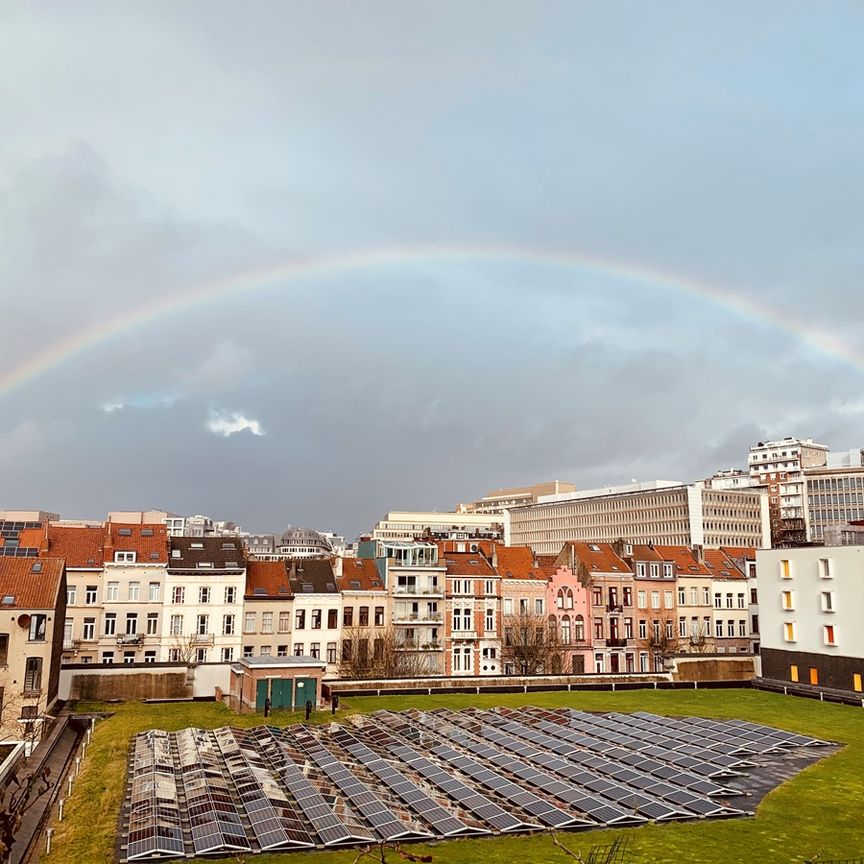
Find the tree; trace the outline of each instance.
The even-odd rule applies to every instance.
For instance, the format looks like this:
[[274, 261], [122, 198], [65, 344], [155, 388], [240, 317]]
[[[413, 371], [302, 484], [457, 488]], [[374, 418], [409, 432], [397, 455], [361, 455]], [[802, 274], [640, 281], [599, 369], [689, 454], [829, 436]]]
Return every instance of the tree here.
[[567, 674], [570, 669], [569, 654], [559, 642], [556, 626], [543, 616], [521, 611], [517, 614], [505, 616], [503, 621], [504, 635], [502, 650], [502, 658], [505, 668], [510, 666], [520, 675], [555, 674]]
[[355, 625], [342, 630], [342, 654], [339, 664], [339, 677], [347, 679], [382, 679], [423, 677], [432, 674], [431, 665], [427, 656], [416, 650], [406, 650], [393, 627], [381, 628], [372, 628]]
[[655, 671], [664, 671], [667, 666], [667, 661], [681, 653], [681, 640], [675, 633], [670, 621], [660, 621], [650, 630], [647, 638], [639, 640], [639, 647], [648, 653], [651, 658], [651, 664]]
[[185, 635], [175, 635], [171, 652], [179, 661], [187, 666], [187, 682], [192, 682], [194, 678], [194, 670], [197, 663], [197, 650], [199, 646], [198, 636], [194, 634]]

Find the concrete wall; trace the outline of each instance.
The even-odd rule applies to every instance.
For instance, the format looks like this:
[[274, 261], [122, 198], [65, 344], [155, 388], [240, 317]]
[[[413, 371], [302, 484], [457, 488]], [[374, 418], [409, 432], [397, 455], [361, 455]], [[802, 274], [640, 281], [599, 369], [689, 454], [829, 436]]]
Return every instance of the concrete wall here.
[[716, 656], [709, 657], [675, 658], [672, 676], [675, 681], [750, 681], [756, 676], [753, 656], [729, 657]]
[[120, 700], [194, 698], [214, 698], [218, 687], [227, 692], [230, 688], [230, 664], [202, 664], [194, 667], [191, 684], [187, 679], [187, 668], [184, 664], [82, 665], [61, 667], [59, 698], [66, 700], [86, 699], [91, 700]]

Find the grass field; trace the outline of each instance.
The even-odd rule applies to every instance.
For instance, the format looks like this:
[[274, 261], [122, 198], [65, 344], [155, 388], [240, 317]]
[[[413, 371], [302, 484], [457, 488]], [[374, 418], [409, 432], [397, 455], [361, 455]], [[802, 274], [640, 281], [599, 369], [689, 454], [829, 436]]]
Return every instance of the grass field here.
[[[663, 714], [745, 719], [837, 741], [846, 745], [840, 752], [816, 764], [770, 794], [761, 804], [754, 819], [643, 826], [635, 829], [559, 834], [560, 841], [585, 855], [592, 846], [626, 833], [632, 862], [674, 862], [678, 864], [733, 864], [746, 861], [767, 864], [802, 862], [821, 852], [822, 860], [864, 858], [864, 710], [744, 689], [711, 691], [645, 691], [468, 695], [450, 695], [343, 699], [337, 719], [353, 713], [387, 709], [519, 705], [625, 711], [643, 710]], [[149, 705], [132, 703], [107, 706], [81, 704], [80, 710], [108, 709], [115, 714], [97, 725], [63, 822], [56, 826], [53, 852], [41, 859], [46, 864], [107, 864], [113, 860], [118, 815], [125, 786], [126, 760], [130, 735], [149, 728], [175, 730], [189, 726], [256, 725], [262, 719], [253, 715], [238, 716], [216, 703]], [[410, 847], [412, 852], [432, 854], [435, 864], [498, 864], [571, 861], [545, 834], [522, 837], [481, 838]], [[288, 864], [301, 861], [311, 864], [351, 864], [358, 850], [266, 854], [219, 860], [252, 864]], [[275, 712], [270, 719], [274, 726], [302, 721], [302, 714]], [[313, 714], [314, 722], [330, 722], [330, 713]], [[400, 861], [394, 853], [387, 860]]]

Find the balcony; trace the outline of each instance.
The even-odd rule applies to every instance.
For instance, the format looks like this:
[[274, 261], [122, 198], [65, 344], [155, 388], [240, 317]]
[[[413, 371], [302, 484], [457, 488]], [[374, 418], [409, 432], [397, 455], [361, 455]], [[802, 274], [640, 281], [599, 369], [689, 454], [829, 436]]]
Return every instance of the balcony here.
[[623, 613], [624, 609], [622, 605], [609, 603], [606, 607], [606, 611], [610, 613]]
[[454, 640], [473, 640], [478, 638], [477, 632], [474, 630], [453, 630], [450, 637]]
[[438, 651], [443, 649], [443, 643], [436, 640], [426, 641], [416, 640], [405, 640], [396, 644], [396, 649], [406, 651]]
[[394, 596], [436, 596], [443, 597], [444, 590], [443, 587], [431, 588], [433, 587], [414, 585], [416, 586], [394, 586]]
[[393, 625], [401, 625], [410, 626], [418, 624], [443, 624], [443, 615], [439, 613], [435, 614], [394, 613], [393, 620]]
[[627, 647], [627, 638], [613, 638], [611, 637], [606, 639], [606, 647], [610, 647], [621, 648]]
[[117, 645], [141, 645], [143, 642], [143, 636], [140, 634], [134, 633], [136, 634], [126, 634], [118, 635], [117, 640]]
[[212, 646], [214, 643], [214, 634], [210, 633], [206, 634], [194, 634], [194, 644], [196, 647], [201, 646]]

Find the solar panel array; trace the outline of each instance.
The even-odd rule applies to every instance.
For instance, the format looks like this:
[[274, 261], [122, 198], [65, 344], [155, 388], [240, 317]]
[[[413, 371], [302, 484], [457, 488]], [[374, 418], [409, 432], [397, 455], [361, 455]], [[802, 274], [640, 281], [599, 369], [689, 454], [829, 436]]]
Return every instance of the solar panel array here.
[[646, 713], [600, 715], [569, 709], [503, 708], [492, 710], [380, 712], [355, 717], [346, 725], [195, 729], [171, 733], [155, 730], [137, 735], [132, 745], [121, 859], [128, 861], [423, 840], [557, 829], [567, 830], [642, 824], [646, 822], [732, 817], [749, 814], [746, 777], [767, 758], [776, 760], [794, 749], [825, 746], [828, 742], [747, 722], [665, 717]]

